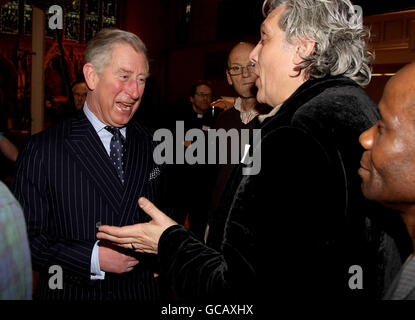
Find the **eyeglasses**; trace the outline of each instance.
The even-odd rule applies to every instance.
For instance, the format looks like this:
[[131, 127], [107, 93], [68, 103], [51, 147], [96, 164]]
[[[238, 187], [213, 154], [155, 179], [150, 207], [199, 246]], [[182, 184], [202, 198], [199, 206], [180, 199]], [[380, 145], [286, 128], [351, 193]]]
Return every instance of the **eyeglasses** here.
[[235, 65], [233, 66], [228, 68], [229, 74], [233, 76], [243, 74], [243, 71], [246, 67], [246, 71], [249, 73], [252, 73], [255, 66], [255, 63], [251, 63], [244, 67], [245, 66]]
[[209, 93], [195, 92], [195, 95], [197, 95], [203, 98], [204, 97], [210, 98], [213, 96], [211, 95], [213, 94]]

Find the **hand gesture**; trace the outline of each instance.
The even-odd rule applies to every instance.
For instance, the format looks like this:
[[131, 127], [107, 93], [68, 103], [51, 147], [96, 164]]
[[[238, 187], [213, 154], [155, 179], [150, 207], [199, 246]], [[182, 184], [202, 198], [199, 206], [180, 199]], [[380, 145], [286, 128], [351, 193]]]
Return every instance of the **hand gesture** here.
[[97, 238], [110, 241], [124, 248], [132, 249], [138, 252], [154, 253], [158, 253], [158, 242], [163, 232], [169, 227], [178, 224], [162, 212], [152, 203], [148, 199], [141, 197], [138, 202], [140, 206], [152, 219], [150, 222], [121, 227], [110, 226], [106, 225], [100, 226], [97, 234]]
[[221, 98], [214, 101], [210, 104], [213, 107], [218, 107], [224, 109], [224, 111], [229, 109], [233, 107], [235, 103], [235, 98], [233, 97], [228, 97], [222, 96]]

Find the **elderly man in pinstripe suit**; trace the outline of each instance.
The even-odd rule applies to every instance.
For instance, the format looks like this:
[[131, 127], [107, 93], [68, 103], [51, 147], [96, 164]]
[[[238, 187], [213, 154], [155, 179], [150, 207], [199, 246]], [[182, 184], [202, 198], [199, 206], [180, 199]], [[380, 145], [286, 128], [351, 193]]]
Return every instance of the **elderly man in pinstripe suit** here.
[[[154, 148], [151, 131], [131, 120], [141, 101], [149, 71], [149, 67], [145, 45], [135, 34], [116, 29], [103, 29], [88, 43], [83, 71], [88, 88], [87, 98], [83, 108], [74, 117], [32, 137], [19, 157], [18, 168], [13, 184], [13, 191], [23, 208], [27, 223], [34, 270], [40, 273], [34, 298], [40, 299], [99, 300], [125, 300], [132, 299], [142, 302], [157, 301], [160, 294], [158, 279], [154, 277], [155, 270], [152, 256], [141, 256], [139, 260], [134, 252], [120, 248], [96, 239], [97, 228], [100, 224], [119, 225], [128, 225], [149, 220], [148, 216], [137, 206], [137, 197], [144, 195], [158, 202], [159, 196], [160, 170], [155, 164], [152, 157]], [[52, 275], [48, 273], [49, 268], [55, 265], [62, 267], [63, 289], [50, 287], [49, 280]]]

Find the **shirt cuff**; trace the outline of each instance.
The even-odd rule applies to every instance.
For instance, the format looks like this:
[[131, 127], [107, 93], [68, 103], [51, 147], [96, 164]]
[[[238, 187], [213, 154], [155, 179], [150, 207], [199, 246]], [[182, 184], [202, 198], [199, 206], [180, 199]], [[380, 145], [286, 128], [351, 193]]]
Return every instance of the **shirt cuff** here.
[[93, 249], [91, 259], [91, 277], [90, 275], [91, 280], [104, 280], [105, 278], [105, 272], [100, 269], [99, 260], [99, 247], [98, 245], [99, 241], [100, 240], [96, 241], [94, 246]]

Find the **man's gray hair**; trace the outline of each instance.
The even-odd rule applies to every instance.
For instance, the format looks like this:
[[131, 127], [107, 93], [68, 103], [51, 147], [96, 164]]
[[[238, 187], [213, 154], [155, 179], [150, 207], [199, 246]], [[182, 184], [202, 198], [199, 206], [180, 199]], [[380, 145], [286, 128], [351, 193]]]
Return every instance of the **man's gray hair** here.
[[100, 75], [102, 70], [112, 62], [112, 53], [113, 45], [120, 44], [128, 44], [138, 53], [142, 53], [145, 55], [147, 67], [147, 72], [149, 72], [149, 66], [147, 54], [147, 48], [140, 38], [133, 33], [113, 28], [104, 28], [95, 35], [94, 38], [89, 41], [86, 47], [85, 56], [85, 63], [92, 63]]
[[280, 28], [286, 32], [286, 41], [290, 43], [296, 39], [303, 41], [310, 40], [315, 42], [315, 49], [309, 56], [303, 57], [304, 61], [297, 67], [298, 71], [304, 70], [306, 77], [315, 78], [320, 78], [330, 75], [343, 75], [353, 80], [362, 86], [368, 85], [371, 78], [371, 66], [375, 56], [368, 50], [367, 43], [370, 36], [369, 30], [363, 26], [362, 17], [355, 13], [355, 9], [349, 0], [265, 0], [263, 4], [263, 13], [266, 18], [275, 8], [285, 4], [286, 9], [279, 22]]

